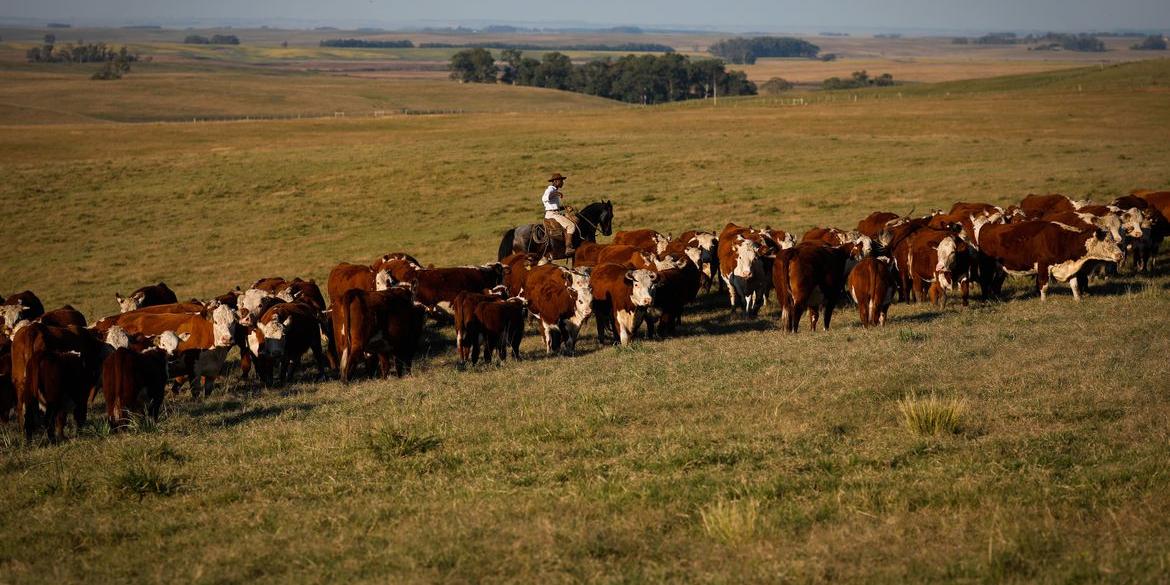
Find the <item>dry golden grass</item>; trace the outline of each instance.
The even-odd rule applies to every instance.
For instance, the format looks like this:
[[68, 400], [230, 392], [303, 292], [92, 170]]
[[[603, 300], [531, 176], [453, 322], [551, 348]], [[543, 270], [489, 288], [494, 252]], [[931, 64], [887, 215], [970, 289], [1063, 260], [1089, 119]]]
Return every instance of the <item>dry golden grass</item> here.
[[[1170, 279], [1162, 268], [1153, 278], [1122, 273], [1078, 304], [1060, 287], [1042, 304], [1017, 281], [1010, 302], [947, 308], [895, 305], [888, 328], [863, 330], [850, 307], [840, 309], [829, 332], [782, 335], [771, 304], [758, 322], [728, 317], [721, 295], [704, 296], [683, 322], [683, 338], [602, 349], [587, 332], [576, 358], [545, 358], [531, 330], [523, 346], [525, 360], [492, 367], [456, 368], [449, 329], [429, 327], [414, 378], [352, 384], [299, 382], [264, 392], [231, 374], [205, 402], [169, 396], [162, 422], [118, 433], [95, 423], [64, 444], [26, 446], [12, 424], [0, 428], [0, 578], [6, 582], [677, 582], [1156, 582], [1164, 577], [1170, 538], [1162, 512], [1170, 502], [1167, 370]], [[1104, 200], [1137, 186], [1170, 186], [1170, 111], [1165, 106], [1166, 61], [1097, 70], [922, 88], [899, 99], [887, 92], [864, 92], [865, 99], [789, 108], [761, 99], [656, 108], [563, 113], [202, 124], [65, 124], [9, 126], [0, 135], [0, 205], [8, 212], [0, 240], [0, 293], [31, 287], [51, 306], [71, 301], [93, 317], [114, 312], [113, 293], [165, 278], [181, 296], [205, 296], [272, 274], [323, 277], [334, 263], [405, 249], [439, 265], [493, 260], [502, 227], [534, 218], [545, 173], [566, 172], [572, 203], [612, 197], [619, 228], [717, 228], [728, 219], [801, 231], [812, 224], [850, 226], [872, 209], [923, 210], [961, 200], [1008, 202], [1030, 191], [1060, 191]], [[920, 436], [905, 430], [897, 402], [930, 393], [964, 400], [972, 425], [957, 435]]]

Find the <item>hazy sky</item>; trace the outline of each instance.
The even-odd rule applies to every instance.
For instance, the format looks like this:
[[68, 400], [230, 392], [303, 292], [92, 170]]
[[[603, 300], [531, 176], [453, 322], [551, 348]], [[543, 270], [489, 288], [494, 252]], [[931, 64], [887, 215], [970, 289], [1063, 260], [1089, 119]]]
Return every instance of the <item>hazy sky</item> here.
[[591, 0], [564, 2], [553, 0], [61, 0], [0, 0], [0, 17], [119, 22], [172, 21], [190, 19], [302, 20], [323, 23], [411, 24], [426, 21], [454, 22], [481, 21], [706, 26], [761, 29], [854, 27], [873, 28], [984, 30], [1040, 29], [1049, 30], [1104, 30], [1116, 28], [1170, 29], [1170, 0], [828, 0], [729, 0], [721, 2], [706, 0]]

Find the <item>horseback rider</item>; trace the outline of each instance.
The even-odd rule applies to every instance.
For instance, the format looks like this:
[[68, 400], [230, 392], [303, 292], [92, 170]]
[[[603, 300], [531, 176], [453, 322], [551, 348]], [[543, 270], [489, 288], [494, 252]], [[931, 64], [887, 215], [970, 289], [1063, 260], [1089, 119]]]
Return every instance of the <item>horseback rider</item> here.
[[565, 255], [572, 255], [574, 251], [573, 238], [577, 228], [575, 224], [566, 214], [566, 207], [563, 202], [563, 193], [559, 190], [563, 187], [566, 177], [556, 172], [548, 179], [550, 184], [543, 193], [542, 200], [545, 212], [545, 219], [552, 219], [564, 228]]

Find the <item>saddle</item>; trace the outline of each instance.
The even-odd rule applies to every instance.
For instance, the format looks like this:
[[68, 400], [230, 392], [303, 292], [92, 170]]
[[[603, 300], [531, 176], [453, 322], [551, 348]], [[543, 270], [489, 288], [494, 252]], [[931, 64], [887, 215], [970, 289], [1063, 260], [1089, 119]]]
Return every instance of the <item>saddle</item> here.
[[[554, 219], [545, 218], [543, 221], [544, 235], [547, 238], [563, 240], [565, 233], [564, 227]], [[565, 208], [561, 213], [575, 224], [578, 222], [576, 212], [572, 208]]]

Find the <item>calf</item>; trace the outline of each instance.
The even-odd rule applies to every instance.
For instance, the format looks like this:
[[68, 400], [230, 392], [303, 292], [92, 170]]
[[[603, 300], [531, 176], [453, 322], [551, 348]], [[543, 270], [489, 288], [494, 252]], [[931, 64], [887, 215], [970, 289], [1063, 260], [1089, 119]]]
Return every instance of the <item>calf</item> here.
[[174, 292], [163, 281], [157, 284], [144, 286], [131, 293], [127, 298], [116, 292], [115, 298], [122, 313], [146, 307], [174, 303], [178, 302]]
[[893, 301], [897, 286], [897, 274], [890, 257], [871, 257], [863, 258], [850, 272], [847, 281], [851, 296], [858, 307], [863, 328], [878, 325], [885, 325], [890, 305]]
[[93, 331], [76, 326], [56, 327], [37, 322], [33, 322], [18, 329], [12, 337], [10, 353], [11, 357], [11, 370], [10, 374], [16, 401], [15, 406], [18, 419], [25, 420], [30, 397], [35, 395], [27, 388], [26, 380], [33, 354], [39, 351], [76, 354], [81, 358], [80, 363], [85, 371], [78, 374], [95, 384], [100, 378], [101, 362], [107, 352], [107, 348]]
[[638, 229], [640, 230], [623, 231], [615, 232], [612, 243], [618, 245], [630, 245], [651, 254], [660, 254], [666, 251], [671, 239], [668, 235], [664, 235], [652, 229]]
[[615, 341], [619, 341], [622, 345], [628, 345], [639, 321], [643, 318], [645, 311], [652, 304], [658, 274], [647, 270], [630, 270], [624, 266], [613, 264], [605, 264], [595, 268], [590, 275], [593, 295], [593, 311], [597, 314], [598, 328], [598, 343], [604, 342], [604, 331], [608, 328], [614, 333]]
[[514, 359], [521, 360], [520, 347], [524, 333], [525, 317], [527, 310], [527, 302], [522, 298], [514, 297], [506, 300], [490, 300], [476, 306], [475, 311], [479, 327], [480, 340], [484, 345], [484, 355], [485, 363], [490, 363], [493, 351], [498, 351], [499, 361], [506, 361], [509, 346]]
[[161, 336], [150, 338], [139, 336], [133, 340], [119, 327], [109, 331], [107, 342], [119, 332], [127, 345], [119, 344], [105, 360], [102, 367], [102, 389], [105, 399], [108, 420], [113, 429], [121, 428], [127, 423], [130, 415], [137, 414], [157, 420], [165, 395], [165, 388], [169, 378], [168, 359], [189, 335], [166, 332]]
[[966, 243], [952, 230], [940, 230], [927, 227], [909, 235], [906, 246], [902, 246], [895, 252], [899, 271], [910, 284], [912, 300], [919, 301], [927, 300], [923, 290], [923, 283], [930, 283], [929, 299], [932, 304], [945, 307], [947, 291], [957, 287], [961, 289], [962, 306], [968, 306], [971, 264]]
[[495, 294], [484, 294], [464, 291], [458, 294], [452, 302], [457, 351], [461, 362], [466, 363], [470, 357], [472, 364], [478, 363], [480, 346], [481, 324], [475, 309], [481, 304], [495, 300], [503, 300], [503, 296]]

